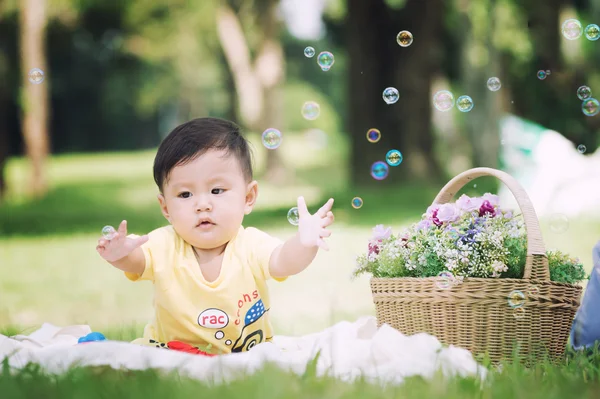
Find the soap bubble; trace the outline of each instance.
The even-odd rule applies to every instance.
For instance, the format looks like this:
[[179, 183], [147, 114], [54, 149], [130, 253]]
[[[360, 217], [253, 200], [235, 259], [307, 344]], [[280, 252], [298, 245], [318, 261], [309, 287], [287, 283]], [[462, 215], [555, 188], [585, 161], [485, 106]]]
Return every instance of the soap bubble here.
[[358, 197], [354, 197], [352, 200], [351, 204], [354, 209], [358, 209], [362, 207], [363, 206], [363, 202], [362, 198]]
[[386, 155], [386, 161], [388, 165], [393, 166], [397, 166], [401, 164], [403, 160], [403, 157], [400, 151], [393, 149], [389, 151], [388, 151]]
[[411, 32], [404, 30], [400, 32], [397, 35], [396, 39], [398, 44], [402, 47], [407, 47], [411, 45], [413, 41], [413, 36]]
[[599, 39], [600, 37], [600, 29], [598, 25], [594, 24], [589, 24], [591, 25], [586, 26], [585, 30], [584, 30], [586, 38], [591, 41], [595, 41]]
[[525, 315], [525, 309], [521, 307], [520, 307], [513, 309], [513, 315], [515, 319], [520, 319], [524, 317]]
[[34, 84], [40, 84], [45, 80], [45, 76], [44, 71], [38, 68], [34, 68], [29, 71], [28, 76], [29, 81]]
[[381, 161], [376, 161], [371, 167], [371, 175], [374, 179], [378, 180], [382, 180], [386, 178], [387, 177], [389, 172], [389, 168], [387, 164], [386, 163]]
[[387, 104], [392, 104], [396, 103], [399, 99], [399, 93], [397, 89], [393, 87], [388, 87], [383, 91], [383, 95], [382, 96], [384, 100]]
[[287, 215], [287, 219], [289, 223], [295, 226], [297, 226], [299, 223], [299, 214], [298, 209], [297, 207], [293, 207], [288, 211]]
[[116, 230], [111, 226], [104, 226], [102, 230], [102, 235], [105, 239], [110, 240], [112, 240], [116, 234]]
[[460, 96], [457, 100], [457, 107], [460, 112], [468, 112], [473, 109], [474, 105], [473, 101], [471, 97], [466, 95], [462, 95], [464, 96]]
[[577, 151], [582, 154], [586, 152], [587, 149], [585, 145], [580, 144], [579, 146], [578, 144]]
[[495, 77], [490, 77], [487, 82], [487, 86], [490, 91], [498, 91], [501, 87], [501, 82], [499, 78]]
[[589, 98], [585, 100], [584, 100], [582, 104], [582, 112], [587, 116], [593, 116], [597, 115], [600, 111], [600, 103], [597, 99], [593, 98]]
[[319, 104], [313, 101], [308, 101], [303, 104], [302, 109], [302, 114], [305, 119], [310, 120], [314, 120], [318, 118], [320, 114], [320, 108]]
[[442, 289], [443, 290], [449, 289], [454, 283], [454, 277], [452, 273], [448, 271], [442, 271], [444, 272], [440, 272], [436, 278], [436, 282], [435, 283], [438, 289]]
[[262, 134], [262, 142], [264, 146], [268, 149], [272, 150], [277, 148], [281, 145], [282, 139], [282, 134], [278, 129], [270, 128], [265, 130]]
[[528, 291], [528, 295], [533, 297], [534, 296], [538, 296], [540, 292], [539, 288], [537, 286], [533, 285], [529, 287], [527, 293]]
[[509, 293], [507, 300], [508, 298], [508, 305], [512, 308], [518, 308], [522, 307], [525, 303], [526, 296], [520, 291], [518, 290], [514, 290]]
[[591, 89], [587, 86], [583, 85], [585, 86], [580, 86], [577, 90], [577, 97], [582, 101], [587, 99], [591, 97], [592, 93]]
[[448, 111], [454, 106], [455, 102], [453, 94], [447, 90], [442, 90], [435, 93], [433, 99], [434, 105], [437, 110], [444, 112]]
[[537, 72], [537, 76], [539, 80], [544, 80], [547, 76], [547, 75], [546, 71], [542, 70], [540, 70]]
[[561, 30], [564, 37], [569, 40], [576, 40], [582, 35], [583, 31], [582, 24], [578, 20], [574, 19], [567, 19], [562, 25]]
[[333, 65], [335, 61], [334, 56], [331, 52], [326, 51], [319, 53], [317, 60], [318, 60], [318, 64], [321, 68], [324, 71], [328, 71]]
[[304, 55], [308, 58], [312, 58], [315, 54], [315, 50], [313, 47], [309, 46], [307, 46], [304, 50]]
[[368, 130], [366, 135], [367, 139], [370, 143], [377, 143], [381, 138], [381, 134], [379, 130], [374, 128], [372, 128]]
[[569, 221], [566, 215], [558, 213], [556, 213], [550, 216], [550, 228], [552, 232], [556, 234], [560, 234], [565, 233], [568, 229], [569, 225]]

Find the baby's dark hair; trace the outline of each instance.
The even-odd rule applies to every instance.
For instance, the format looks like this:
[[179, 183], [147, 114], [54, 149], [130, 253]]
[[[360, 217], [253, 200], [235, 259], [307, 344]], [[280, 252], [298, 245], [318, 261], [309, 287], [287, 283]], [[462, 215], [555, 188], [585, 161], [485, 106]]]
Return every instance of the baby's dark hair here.
[[218, 118], [206, 117], [192, 120], [178, 126], [170, 132], [168, 136], [161, 142], [156, 155], [153, 168], [154, 179], [161, 193], [163, 192], [163, 185], [168, 181], [169, 175], [173, 168], [194, 160], [209, 150], [225, 150], [227, 154], [235, 156], [239, 163], [245, 178], [249, 182], [253, 179], [252, 156], [247, 140], [242, 136], [240, 127], [233, 122]]

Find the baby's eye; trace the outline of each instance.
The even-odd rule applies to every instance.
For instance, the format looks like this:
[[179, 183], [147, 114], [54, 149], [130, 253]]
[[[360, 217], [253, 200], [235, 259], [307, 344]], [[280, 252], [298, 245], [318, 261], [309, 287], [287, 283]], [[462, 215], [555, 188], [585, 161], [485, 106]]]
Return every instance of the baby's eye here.
[[214, 188], [216, 189], [212, 189], [211, 193], [216, 195], [220, 194], [224, 192], [224, 189], [218, 188]]
[[186, 191], [187, 192], [183, 192], [178, 195], [178, 197], [183, 198], [185, 199], [190, 197], [191, 195], [191, 193]]

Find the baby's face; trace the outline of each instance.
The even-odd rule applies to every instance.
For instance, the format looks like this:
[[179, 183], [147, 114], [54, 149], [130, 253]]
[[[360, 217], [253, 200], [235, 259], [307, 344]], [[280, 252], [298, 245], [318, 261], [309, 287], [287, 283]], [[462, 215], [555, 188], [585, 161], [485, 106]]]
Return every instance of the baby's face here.
[[245, 214], [251, 213], [257, 194], [257, 185], [255, 181], [248, 183], [245, 179], [239, 162], [232, 155], [225, 155], [225, 151], [210, 150], [189, 163], [173, 168], [168, 179], [163, 188], [163, 194], [158, 196], [163, 214], [182, 238], [190, 244], [199, 249], [212, 249], [220, 247], [230, 241], [238, 231]]

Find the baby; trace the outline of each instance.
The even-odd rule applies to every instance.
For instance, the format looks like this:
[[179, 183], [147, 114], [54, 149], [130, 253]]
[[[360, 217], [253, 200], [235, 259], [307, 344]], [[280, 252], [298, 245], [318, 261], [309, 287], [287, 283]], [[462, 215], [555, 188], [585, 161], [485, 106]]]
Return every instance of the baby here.
[[258, 194], [258, 183], [253, 179], [252, 162], [249, 146], [235, 123], [215, 118], [199, 118], [176, 127], [160, 144], [154, 163], [154, 178], [159, 190], [158, 199], [162, 213], [170, 224], [142, 236], [127, 235], [127, 222], [123, 221], [112, 239], [101, 238], [96, 249], [103, 259], [124, 272], [126, 277], [133, 281], [150, 280], [154, 285], [154, 318], [145, 328], [143, 337], [133, 342], [167, 348], [210, 348], [220, 353], [247, 351], [255, 345], [272, 339], [273, 331], [269, 318], [270, 302], [266, 281], [272, 278], [281, 281], [304, 270], [312, 261], [320, 248], [328, 250], [324, 239], [332, 234], [327, 228], [335, 221], [332, 211], [333, 199], [329, 199], [315, 214], [309, 214], [303, 196], [297, 202], [299, 217], [298, 231], [293, 237], [283, 242], [255, 228], [242, 226], [243, 218], [253, 210]]

